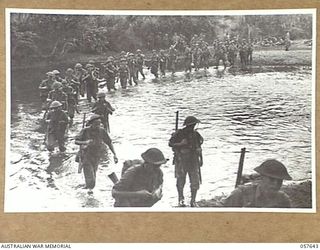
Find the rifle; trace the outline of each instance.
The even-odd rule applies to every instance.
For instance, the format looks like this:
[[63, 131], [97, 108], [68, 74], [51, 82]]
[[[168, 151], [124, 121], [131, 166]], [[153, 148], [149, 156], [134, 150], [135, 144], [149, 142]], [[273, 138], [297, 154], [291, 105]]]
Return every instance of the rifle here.
[[[81, 173], [82, 171], [83, 166], [82, 161], [82, 152], [83, 150], [81, 145], [80, 144], [79, 157], [79, 162], [78, 169], [78, 173]], [[83, 116], [82, 129], [85, 127], [86, 114], [85, 112]]]
[[[175, 132], [179, 131], [178, 130], [178, 126], [179, 116], [179, 111], [174, 112], [176, 113], [175, 128]], [[176, 163], [176, 157], [177, 159], [176, 154], [176, 152], [174, 151], [173, 161], [172, 164], [175, 165]]]

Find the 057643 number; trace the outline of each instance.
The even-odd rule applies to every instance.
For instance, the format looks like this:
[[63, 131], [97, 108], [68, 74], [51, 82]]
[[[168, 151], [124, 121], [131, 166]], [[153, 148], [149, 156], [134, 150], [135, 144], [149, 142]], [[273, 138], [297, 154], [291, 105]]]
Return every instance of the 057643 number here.
[[300, 244], [300, 248], [303, 249], [318, 249], [318, 244], [314, 243], [303, 243], [305, 244]]

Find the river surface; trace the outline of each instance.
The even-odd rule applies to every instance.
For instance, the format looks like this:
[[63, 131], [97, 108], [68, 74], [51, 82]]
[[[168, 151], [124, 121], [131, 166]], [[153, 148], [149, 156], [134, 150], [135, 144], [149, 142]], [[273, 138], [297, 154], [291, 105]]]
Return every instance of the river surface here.
[[[196, 200], [207, 199], [228, 193], [234, 188], [239, 161], [241, 148], [247, 148], [244, 163], [244, 173], [254, 173], [253, 169], [268, 158], [276, 158], [284, 163], [295, 181], [311, 177], [312, 111], [312, 75], [310, 69], [300, 69], [293, 71], [254, 73], [236, 73], [226, 72], [219, 76], [212, 67], [207, 74], [202, 71], [187, 76], [180, 72], [173, 78], [169, 75], [165, 78], [155, 80], [149, 72], [145, 81], [139, 81], [139, 85], [125, 90], [119, 90], [107, 94], [107, 100], [117, 109], [110, 118], [111, 134], [119, 160], [119, 164], [114, 164], [115, 172], [120, 176], [122, 164], [126, 159], [139, 159], [141, 153], [150, 147], [159, 147], [170, 160], [162, 168], [164, 175], [163, 199], [155, 205], [158, 210], [176, 209], [177, 199], [171, 148], [168, 147], [168, 140], [175, 127], [175, 111], [180, 110], [179, 127], [181, 127], [186, 116], [193, 115], [202, 120], [197, 129], [204, 138], [203, 151], [202, 183]], [[103, 167], [98, 168], [97, 182], [93, 195], [88, 195], [83, 187], [84, 181], [83, 175], [77, 173], [77, 164], [74, 160], [79, 147], [74, 144], [74, 136], [80, 131], [83, 114], [76, 115], [73, 127], [69, 128], [67, 143], [67, 153], [63, 155], [57, 154], [49, 155], [44, 146], [44, 129], [41, 122], [43, 113], [40, 109], [40, 105], [37, 88], [47, 69], [39, 68], [12, 71], [12, 91], [10, 149], [7, 156], [5, 206], [6, 211], [111, 211], [114, 201], [111, 195], [112, 183], [108, 178]], [[79, 104], [80, 113], [88, 112], [90, 108], [86, 100], [81, 100]], [[187, 202], [191, 199], [188, 180], [184, 191]]]

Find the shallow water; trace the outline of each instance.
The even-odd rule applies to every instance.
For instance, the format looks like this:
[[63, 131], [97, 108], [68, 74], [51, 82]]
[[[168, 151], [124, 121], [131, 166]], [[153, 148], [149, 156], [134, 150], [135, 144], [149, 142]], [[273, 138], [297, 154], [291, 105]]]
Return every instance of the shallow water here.
[[[241, 147], [246, 147], [247, 151], [244, 162], [244, 173], [249, 173], [266, 158], [276, 158], [285, 164], [294, 180], [298, 180], [310, 177], [311, 169], [311, 97], [312, 84], [311, 70], [302, 69], [289, 72], [276, 72], [254, 73], [225, 72], [220, 76], [211, 68], [206, 77], [203, 71], [186, 76], [180, 72], [174, 79], [169, 75], [165, 78], [154, 80], [150, 74], [137, 86], [107, 94], [107, 100], [117, 109], [110, 118], [111, 135], [120, 162], [114, 166], [116, 173], [120, 176], [122, 162], [127, 159], [140, 158], [140, 154], [150, 147], [159, 147], [170, 160], [163, 168], [164, 176], [164, 196], [156, 206], [161, 210], [175, 206], [177, 201], [171, 148], [168, 147], [168, 140], [175, 127], [175, 111], [180, 110], [179, 128], [186, 116], [193, 115], [201, 120], [198, 130], [204, 138], [203, 151], [202, 183], [197, 200], [204, 199], [230, 192], [235, 184]], [[56, 155], [49, 157], [43, 144], [44, 130], [41, 126], [42, 115], [39, 105], [37, 87], [46, 69], [32, 70], [12, 71], [12, 108], [10, 164], [6, 166], [6, 210], [15, 211], [82, 211], [95, 210], [104, 211], [111, 208], [114, 202], [111, 196], [112, 183], [101, 166], [98, 171], [97, 183], [93, 196], [88, 196], [83, 188], [84, 179], [82, 175], [77, 173], [77, 164], [73, 159], [78, 148], [74, 143], [73, 137], [81, 130], [82, 114], [76, 116], [74, 125], [68, 132], [67, 152], [66, 156]], [[82, 100], [79, 106], [80, 112], [89, 112], [89, 107], [86, 101]], [[185, 188], [185, 194], [189, 200], [189, 186], [188, 181]]]

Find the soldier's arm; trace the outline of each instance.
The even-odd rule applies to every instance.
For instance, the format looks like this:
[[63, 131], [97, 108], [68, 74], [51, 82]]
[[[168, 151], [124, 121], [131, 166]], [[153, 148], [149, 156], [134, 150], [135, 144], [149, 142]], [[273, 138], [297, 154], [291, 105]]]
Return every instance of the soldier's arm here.
[[144, 199], [153, 197], [152, 196], [152, 194], [146, 190], [131, 191], [131, 187], [132, 183], [136, 181], [136, 174], [137, 168], [135, 167], [131, 167], [133, 168], [130, 168], [124, 173], [119, 182], [115, 184], [112, 191], [112, 195], [115, 199], [128, 198], [140, 198]]
[[113, 145], [112, 141], [107, 132], [103, 129], [101, 130], [104, 132], [100, 133], [103, 135], [103, 140], [106, 145], [108, 145], [108, 146], [113, 154], [114, 156], [114, 162], [117, 163], [118, 161], [118, 159]]
[[239, 189], [236, 189], [228, 196], [224, 202], [224, 206], [227, 207], [242, 207], [243, 205], [243, 195], [242, 191], [238, 188]]

